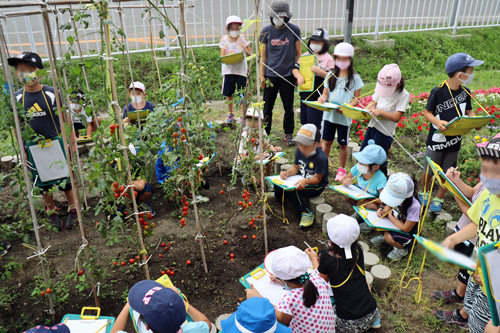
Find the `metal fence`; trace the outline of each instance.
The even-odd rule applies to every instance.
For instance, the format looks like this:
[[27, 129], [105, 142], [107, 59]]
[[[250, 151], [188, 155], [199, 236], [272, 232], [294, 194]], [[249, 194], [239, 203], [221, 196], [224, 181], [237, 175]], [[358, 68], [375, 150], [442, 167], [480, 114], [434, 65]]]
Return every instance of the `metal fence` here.
[[[455, 32], [459, 29], [483, 27], [500, 25], [500, 0], [315, 0], [289, 0], [294, 15], [291, 22], [300, 26], [303, 37], [307, 37], [313, 29], [320, 27], [327, 29], [332, 37], [343, 37], [348, 27], [354, 36], [364, 35], [377, 37], [382, 34], [446, 29]], [[194, 47], [217, 45], [220, 37], [225, 33], [225, 17], [235, 14], [245, 19], [255, 15], [254, 0], [195, 0], [186, 2], [185, 14], [188, 43]], [[153, 47], [158, 50], [168, 51], [178, 48], [177, 37], [173, 29], [165, 27], [152, 11], [152, 17], [144, 11], [148, 5], [146, 0], [140, 0], [121, 4], [128, 47], [133, 52], [149, 51]], [[44, 41], [42, 20], [40, 15], [22, 15], [23, 12], [33, 11], [32, 7], [1, 9], [0, 17], [3, 21], [9, 53], [14, 55], [26, 50], [33, 50], [45, 57], [48, 53]], [[101, 46], [98, 15], [95, 11], [87, 10], [90, 15], [88, 29], [80, 25], [78, 29], [83, 53], [89, 55], [99, 53]], [[57, 10], [51, 15], [53, 31], [56, 26], [56, 17], [60, 26], [71, 21], [69, 14], [60, 11], [64, 6], [50, 8]], [[172, 6], [163, 9], [178, 27], [180, 22], [180, 13], [174, 2], [168, 2]], [[259, 10], [264, 24], [268, 24], [271, 0], [264, 0]], [[71, 30], [61, 31], [62, 47], [64, 54], [69, 46], [66, 39], [74, 34]], [[118, 4], [112, 3], [110, 12], [111, 20], [119, 26]], [[349, 14], [348, 5], [352, 5], [352, 21], [348, 20]], [[164, 38], [158, 37], [161, 30], [166, 34]], [[14, 12], [21, 13], [22, 16], [13, 16]], [[353, 23], [349, 28], [348, 23]]]

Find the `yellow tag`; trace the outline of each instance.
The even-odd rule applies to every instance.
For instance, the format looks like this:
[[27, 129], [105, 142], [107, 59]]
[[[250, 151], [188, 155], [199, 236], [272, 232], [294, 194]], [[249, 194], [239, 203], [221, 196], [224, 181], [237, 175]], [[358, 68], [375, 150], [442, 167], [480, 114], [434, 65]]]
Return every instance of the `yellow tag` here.
[[367, 210], [364, 207], [360, 207], [358, 213], [358, 214], [364, 218], [367, 218], [368, 214]]
[[52, 140], [50, 139], [46, 139], [48, 140], [42, 140], [38, 141], [38, 144], [40, 148], [43, 148], [52, 146]]
[[275, 179], [274, 178], [273, 183], [280, 185], [284, 184], [284, 181], [280, 179]]
[[256, 280], [257, 280], [261, 278], [266, 275], [266, 273], [263, 269], [259, 267], [250, 273], [250, 277], [251, 276]]
[[[83, 307], [80, 315], [81, 319], [86, 320], [94, 320], [99, 318], [101, 309], [98, 307]], [[84, 315], [85, 311], [97, 311], [97, 313], [95, 316], [89, 315]]]

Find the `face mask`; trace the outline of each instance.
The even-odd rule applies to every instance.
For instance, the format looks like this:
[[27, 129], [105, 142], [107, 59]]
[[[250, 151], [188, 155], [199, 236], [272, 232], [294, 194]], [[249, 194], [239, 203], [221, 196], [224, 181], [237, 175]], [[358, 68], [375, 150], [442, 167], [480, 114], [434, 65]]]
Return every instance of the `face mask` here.
[[138, 104], [142, 102], [143, 100], [142, 96], [137, 96], [133, 95], [132, 97], [131, 95], [131, 99], [133, 103]]
[[278, 18], [273, 18], [272, 20], [274, 25], [277, 27], [282, 27], [284, 24], [283, 20]]
[[481, 182], [484, 186], [491, 194], [496, 195], [500, 195], [500, 179], [489, 178], [483, 177], [485, 176], [480, 175], [480, 178]]
[[70, 104], [70, 108], [74, 111], [76, 111], [80, 110], [81, 106], [80, 104], [72, 104], [74, 103]]
[[369, 167], [364, 165], [362, 165], [358, 163], [357, 162], [357, 167], [358, 171], [362, 174], [367, 174], [369, 170]]
[[240, 31], [236, 30], [231, 30], [230, 32], [229, 30], [229, 34], [232, 38], [236, 38], [240, 35]]
[[310, 44], [310, 48], [312, 52], [313, 51], [315, 53], [319, 52], [322, 49], [322, 45], [320, 44]]
[[343, 70], [347, 69], [350, 65], [351, 62], [349, 61], [335, 61], [335, 65], [342, 70]]
[[20, 82], [24, 85], [32, 85], [38, 82], [39, 82], [39, 78], [37, 77], [36, 72], [20, 72], [19, 74], [19, 78]]
[[472, 81], [474, 77], [474, 73], [470, 74], [464, 73], [463, 72], [460, 74], [463, 74], [467, 76], [468, 78], [465, 80], [463, 80], [459, 78], [460, 81], [465, 85], [469, 85]]

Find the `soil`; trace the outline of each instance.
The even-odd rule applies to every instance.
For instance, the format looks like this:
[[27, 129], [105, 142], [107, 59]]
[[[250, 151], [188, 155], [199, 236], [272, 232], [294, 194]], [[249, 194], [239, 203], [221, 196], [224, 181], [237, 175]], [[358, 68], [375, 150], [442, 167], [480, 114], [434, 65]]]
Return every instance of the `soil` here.
[[[229, 189], [230, 177], [230, 164], [234, 151], [225, 131], [220, 131], [217, 140], [219, 159], [211, 163], [205, 175], [211, 188], [201, 190], [201, 194], [210, 198], [210, 203], [199, 205], [203, 237], [197, 239], [194, 217], [190, 209], [186, 227], [180, 228], [178, 215], [179, 209], [157, 191], [151, 206], [157, 211], [153, 220], [156, 224], [155, 235], [146, 239], [148, 253], [152, 256], [148, 264], [152, 280], [160, 277], [162, 271], [174, 267], [175, 274], [169, 278], [188, 298], [190, 303], [203, 312], [213, 323], [219, 314], [234, 312], [245, 296], [245, 291], [238, 279], [262, 263], [265, 255], [263, 220], [258, 217], [262, 208], [255, 193], [251, 194], [252, 208], [243, 210], [238, 204], [242, 191], [241, 182], [237, 182], [235, 189]], [[82, 307], [95, 305], [89, 287], [82, 292], [76, 291], [74, 277], [78, 276], [75, 267], [75, 257], [81, 244], [79, 230], [53, 232], [41, 229], [43, 246], [51, 245], [47, 252], [51, 275], [56, 282], [61, 276], [69, 274], [69, 299], [61, 302], [55, 286], [53, 294], [56, 304], [55, 321], [51, 321], [47, 312], [46, 296], [30, 295], [35, 287], [34, 276], [41, 275], [40, 268], [36, 259], [25, 260], [34, 253], [19, 242], [13, 242], [11, 251], [2, 260], [2, 266], [11, 261], [23, 263], [23, 267], [14, 272], [12, 278], [2, 282], [1, 290], [9, 292], [13, 299], [5, 304], [0, 304], [0, 332], [18, 332], [40, 323], [59, 322], [66, 313], [79, 314]], [[95, 223], [104, 220], [104, 215], [95, 216], [92, 208], [86, 213], [84, 221], [90, 244], [97, 252], [92, 255], [107, 275], [100, 283], [101, 314], [117, 317], [125, 303], [124, 296], [135, 283], [145, 278], [142, 270], [130, 265], [114, 267], [113, 262], [127, 261], [137, 255], [134, 244], [126, 239], [125, 235], [136, 236], [133, 230], [126, 231], [122, 242], [111, 246], [96, 232]], [[382, 329], [378, 332], [448, 330], [431, 320], [432, 314], [427, 304], [417, 304], [412, 300], [415, 289], [415, 283], [407, 289], [399, 289], [400, 274], [406, 265], [406, 259], [396, 263], [388, 263], [384, 258], [383, 262], [393, 270], [390, 286], [384, 291], [375, 291], [379, 306], [382, 311]], [[318, 222], [304, 232], [298, 225], [298, 216], [290, 205], [285, 206], [285, 214], [290, 224], [284, 224], [281, 219], [283, 207], [271, 198], [269, 202], [276, 217], [267, 210], [267, 238], [270, 251], [288, 245], [305, 248], [304, 241], [313, 246], [324, 247], [319, 241], [327, 241]], [[429, 293], [435, 289], [444, 288], [448, 289], [455, 284], [455, 270], [438, 264], [429, 258], [423, 278], [423, 298], [427, 303]], [[353, 209], [338, 195], [327, 189], [324, 195], [335, 212], [351, 214]], [[199, 244], [199, 240], [203, 241], [209, 274], [204, 273]], [[158, 245], [162, 242], [173, 242], [168, 251]], [[415, 259], [412, 266], [412, 277], [417, 271], [419, 261]], [[381, 256], [387, 254], [389, 249], [373, 250]], [[252, 218], [256, 219], [256, 229], [248, 224]], [[421, 258], [423, 251], [419, 248], [414, 256]], [[63, 212], [65, 208], [64, 202], [57, 202]], [[90, 206], [95, 205], [97, 198], [90, 200]], [[6, 199], [3, 188], [0, 198]], [[234, 261], [230, 260], [230, 254], [235, 254]], [[363, 239], [368, 242], [369, 237], [362, 235]], [[127, 331], [134, 332], [130, 324]]]

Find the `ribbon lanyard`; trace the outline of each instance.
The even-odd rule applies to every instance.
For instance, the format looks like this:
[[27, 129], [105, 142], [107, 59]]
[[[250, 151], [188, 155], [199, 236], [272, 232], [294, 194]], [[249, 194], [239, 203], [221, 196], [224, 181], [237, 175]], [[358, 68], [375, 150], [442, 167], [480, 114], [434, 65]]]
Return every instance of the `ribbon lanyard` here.
[[329, 285], [333, 288], [338, 288], [344, 285], [349, 280], [353, 273], [356, 267], [358, 268], [362, 275], [365, 275], [365, 273], [362, 268], [358, 265], [357, 261], [359, 258], [359, 253], [357, 249], [356, 251], [357, 255], [356, 260], [356, 262], [348, 276], [343, 282], [337, 285]]
[[[49, 113], [55, 129], [57, 133], [57, 136], [60, 136], [58, 129], [53, 116], [52, 109], [48, 102], [45, 94], [43, 90], [43, 86], [42, 85], [41, 92], [47, 106], [48, 110]], [[25, 89], [23, 89], [22, 98], [22, 104], [25, 109]]]

